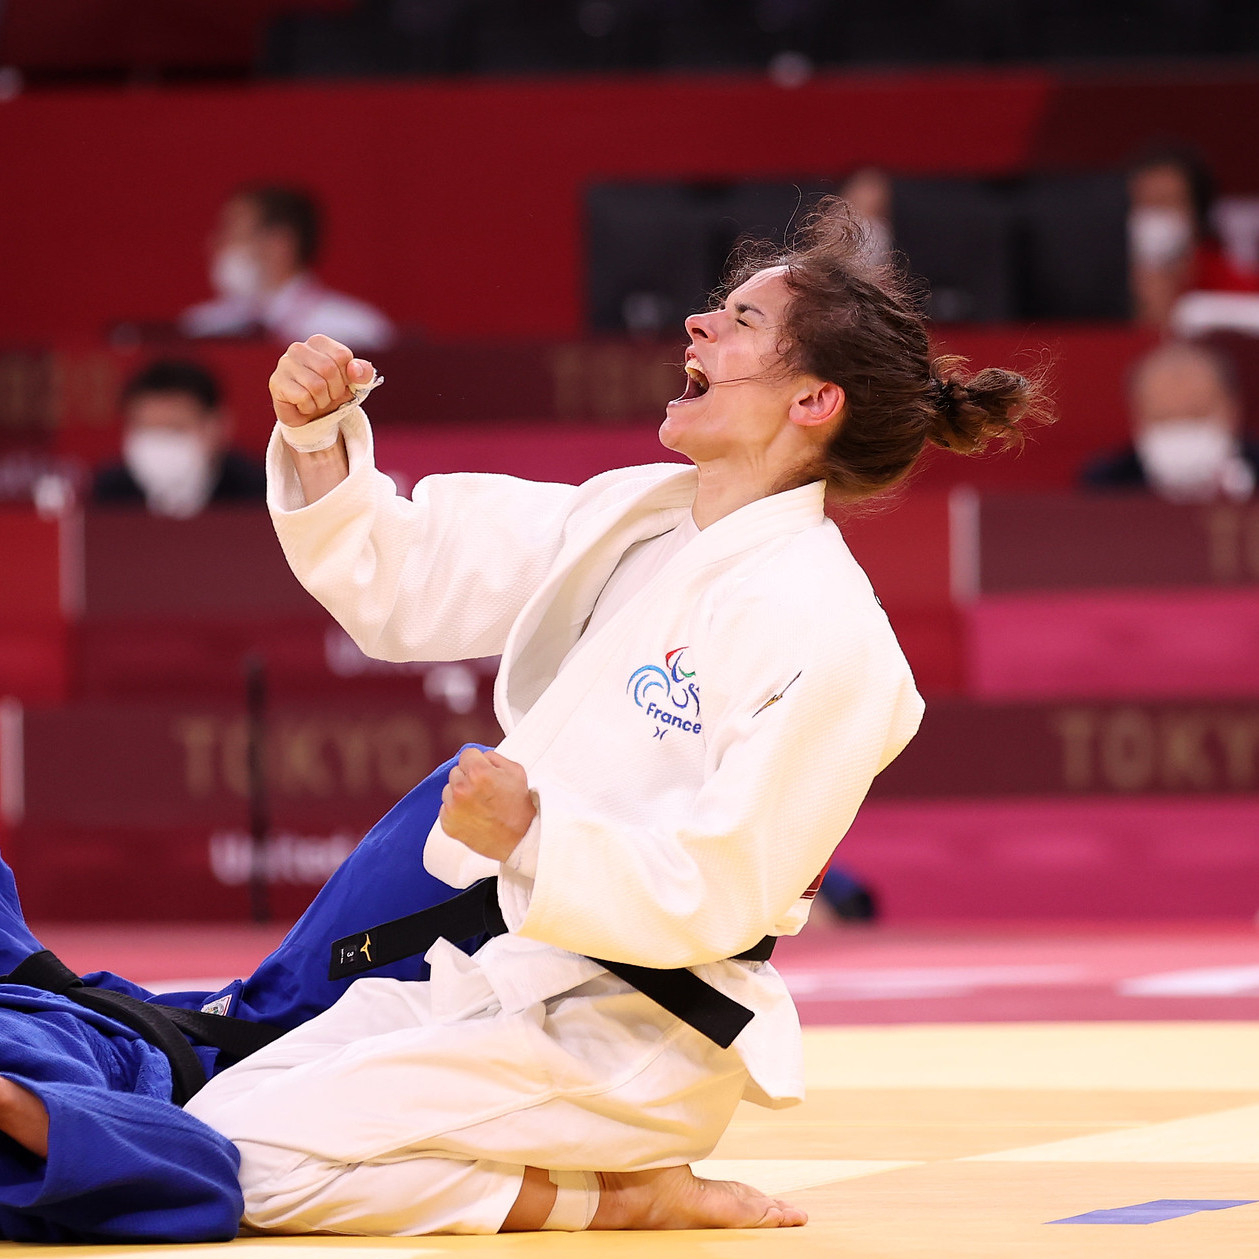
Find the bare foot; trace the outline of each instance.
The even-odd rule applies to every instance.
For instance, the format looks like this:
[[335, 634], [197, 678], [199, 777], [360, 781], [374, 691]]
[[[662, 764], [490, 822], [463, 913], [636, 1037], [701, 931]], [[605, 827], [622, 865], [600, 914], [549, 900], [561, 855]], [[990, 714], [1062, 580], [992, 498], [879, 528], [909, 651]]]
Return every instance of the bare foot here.
[[8, 1079], [0, 1077], [0, 1130], [32, 1153], [46, 1159], [48, 1152], [49, 1117], [46, 1109], [37, 1096]]
[[601, 1189], [600, 1202], [591, 1229], [690, 1229], [791, 1227], [803, 1225], [808, 1218], [803, 1211], [739, 1182], [707, 1180], [695, 1177], [687, 1165], [636, 1173], [598, 1173]]

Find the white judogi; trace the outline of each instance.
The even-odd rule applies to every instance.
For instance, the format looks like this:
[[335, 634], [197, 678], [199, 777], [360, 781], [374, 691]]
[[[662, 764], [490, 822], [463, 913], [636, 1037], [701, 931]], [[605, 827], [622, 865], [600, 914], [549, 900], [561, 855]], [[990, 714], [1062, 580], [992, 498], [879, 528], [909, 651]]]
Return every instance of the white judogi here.
[[[726, 961], [767, 934], [796, 933], [807, 918], [810, 888], [877, 774], [915, 733], [923, 706], [883, 611], [824, 509], [821, 482], [758, 500], [686, 539], [697, 473], [664, 464], [609, 472], [577, 487], [470, 474], [425, 478], [407, 501], [373, 465], [370, 431], [360, 409], [348, 406], [342, 419], [351, 475], [321, 500], [306, 506], [285, 446], [275, 438], [269, 453], [270, 505], [290, 565], [369, 655], [400, 661], [502, 655], [494, 702], [505, 736], [499, 751], [526, 766], [540, 815], [507, 866], [477, 856], [435, 826], [424, 851], [429, 870], [457, 887], [496, 873], [509, 934], [491, 940], [471, 960], [439, 941], [429, 984], [363, 979], [332, 1010], [215, 1079], [188, 1107], [240, 1144], [248, 1221], [266, 1227], [361, 1232], [495, 1231], [515, 1198], [523, 1165], [610, 1171], [666, 1166], [706, 1156], [742, 1095], [767, 1106], [787, 1105], [803, 1096], [799, 1025], [786, 988], [771, 965]], [[729, 1050], [722, 1050], [605, 972], [590, 956], [660, 967], [686, 966], [756, 1014]], [[634, 547], [683, 525], [661, 567]], [[646, 563], [646, 583], [617, 608], [615, 587]], [[612, 574], [608, 609], [595, 607]]]

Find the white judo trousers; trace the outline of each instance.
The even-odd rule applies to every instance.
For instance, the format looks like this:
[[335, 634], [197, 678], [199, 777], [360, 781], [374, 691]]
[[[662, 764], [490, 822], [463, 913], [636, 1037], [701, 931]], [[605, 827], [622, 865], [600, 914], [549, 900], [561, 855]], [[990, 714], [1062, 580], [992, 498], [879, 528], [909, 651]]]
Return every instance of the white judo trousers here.
[[241, 1150], [246, 1224], [278, 1233], [325, 1232], [376, 1235], [497, 1232], [519, 1193], [525, 1165], [554, 1171], [637, 1170], [688, 1163], [709, 1154], [729, 1122], [748, 1079], [743, 1062], [606, 973], [573, 991], [512, 1014], [503, 1011], [476, 962], [441, 942], [432, 952], [433, 978], [424, 984], [365, 978], [357, 982], [335, 1007], [211, 1081], [186, 1108], [228, 1134]]
[[[425, 478], [408, 500], [374, 467], [370, 426], [356, 405], [341, 416], [350, 476], [317, 502], [306, 505], [283, 442], [274, 438], [268, 460], [269, 506], [292, 570], [369, 654], [392, 660], [437, 660], [501, 654], [494, 709], [506, 735], [498, 750], [526, 768], [539, 815], [508, 863], [487, 862], [434, 826], [423, 850], [426, 868], [455, 887], [495, 874], [507, 931], [469, 959], [441, 941], [429, 954], [433, 977], [422, 985], [364, 978], [333, 1009], [211, 1081], [188, 1108], [240, 1145], [247, 1223], [271, 1230], [395, 1235], [496, 1231], [512, 1206], [528, 1164], [554, 1172], [635, 1171], [690, 1162], [711, 1153], [741, 1096], [767, 1106], [789, 1105], [804, 1093], [800, 1026], [786, 986], [771, 964], [730, 960], [766, 936], [796, 933], [808, 918], [810, 891], [877, 774], [912, 738], [923, 710], [908, 667], [867, 580], [824, 513], [821, 482], [756, 501], [686, 538], [697, 473], [674, 465], [618, 470], [576, 487], [466, 474]], [[593, 957], [658, 968], [686, 967], [755, 1015], [726, 1051], [610, 975]], [[629, 586], [644, 583], [612, 613], [600, 603]]]

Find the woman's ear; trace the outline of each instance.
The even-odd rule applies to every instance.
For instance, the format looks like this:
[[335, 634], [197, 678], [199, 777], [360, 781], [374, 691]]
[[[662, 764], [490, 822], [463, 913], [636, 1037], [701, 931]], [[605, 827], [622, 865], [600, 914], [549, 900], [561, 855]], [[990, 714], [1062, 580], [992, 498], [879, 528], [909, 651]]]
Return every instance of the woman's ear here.
[[804, 427], [814, 428], [831, 424], [841, 417], [846, 399], [845, 390], [833, 382], [815, 381], [811, 388], [801, 390], [793, 399], [789, 413], [789, 420]]

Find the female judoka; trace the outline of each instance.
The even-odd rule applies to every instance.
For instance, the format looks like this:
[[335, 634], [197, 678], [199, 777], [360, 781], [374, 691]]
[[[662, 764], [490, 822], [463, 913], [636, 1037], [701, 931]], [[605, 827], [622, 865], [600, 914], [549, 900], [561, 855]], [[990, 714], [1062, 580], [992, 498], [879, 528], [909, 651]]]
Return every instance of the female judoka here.
[[[56, 985], [51, 991], [37, 981], [48, 965], [37, 966], [43, 948], [24, 921], [11, 869], [0, 859], [0, 1237], [7, 1240], [106, 1242], [133, 1241], [210, 1242], [235, 1237], [242, 1210], [236, 1151], [225, 1138], [172, 1103], [172, 1097], [232, 1060], [201, 1040], [183, 1041], [178, 1026], [165, 1029], [179, 1048], [172, 1053], [105, 1009], [87, 1007]], [[97, 972], [69, 991], [83, 998], [112, 993], [138, 999], [161, 1028], [163, 1009], [213, 1011], [212, 1030], [229, 1017], [288, 1030], [329, 1007], [353, 980], [328, 978], [327, 942], [366, 923], [395, 917], [447, 899], [453, 890], [426, 873], [420, 860], [423, 840], [440, 806], [452, 761], [432, 773], [379, 822], [336, 872], [292, 931], [249, 979], [218, 991], [154, 994], [113, 974]], [[427, 966], [413, 958], [377, 971], [412, 980], [427, 976]], [[180, 1077], [179, 1066], [191, 1071], [191, 1081]]]
[[[914, 735], [923, 708], [908, 667], [870, 585], [822, 508], [827, 492], [855, 501], [901, 482], [928, 441], [966, 453], [1015, 436], [1036, 395], [1027, 379], [996, 369], [966, 377], [957, 359], [931, 359], [922, 318], [895, 275], [872, 267], [842, 203], [825, 206], [794, 250], [745, 264], [719, 306], [687, 319], [686, 391], [667, 407], [660, 440], [692, 462], [614, 470], [577, 487], [465, 474], [426, 477], [408, 500], [373, 465], [371, 429], [360, 405], [374, 372], [328, 337], [289, 346], [270, 381], [278, 422], [269, 452], [269, 505], [291, 568], [370, 655], [401, 661], [502, 655], [494, 702], [506, 736], [496, 751], [464, 753], [423, 854], [430, 871], [457, 887], [494, 875], [505, 928], [470, 958], [437, 941], [428, 983], [363, 978], [334, 1008], [214, 1079], [188, 1107], [239, 1145], [247, 1223], [262, 1229], [392, 1235], [537, 1229], [799, 1225], [804, 1213], [744, 1186], [696, 1180], [687, 1165], [711, 1152], [741, 1097], [778, 1108], [802, 1097], [802, 1035], [788, 992], [757, 942], [802, 928], [820, 871], [876, 776]], [[671, 1013], [640, 989], [644, 974], [680, 967], [752, 1016], [730, 1045]]]

